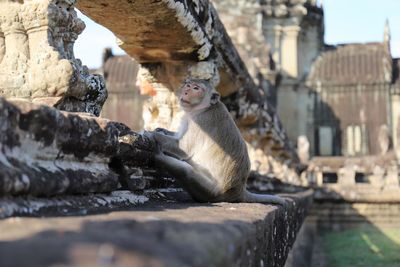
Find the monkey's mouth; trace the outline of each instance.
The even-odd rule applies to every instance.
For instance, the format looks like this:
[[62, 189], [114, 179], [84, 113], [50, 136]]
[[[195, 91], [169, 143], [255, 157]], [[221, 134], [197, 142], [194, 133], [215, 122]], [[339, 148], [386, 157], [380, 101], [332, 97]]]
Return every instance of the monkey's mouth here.
[[191, 104], [189, 101], [185, 100], [182, 98], [180, 100], [181, 103], [189, 105]]

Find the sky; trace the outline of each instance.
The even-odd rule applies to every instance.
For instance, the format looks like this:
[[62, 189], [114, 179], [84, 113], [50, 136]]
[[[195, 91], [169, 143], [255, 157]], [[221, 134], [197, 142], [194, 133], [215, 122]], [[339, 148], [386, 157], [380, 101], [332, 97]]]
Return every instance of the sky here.
[[[325, 42], [328, 44], [338, 44], [360, 42], [381, 42], [383, 39], [383, 32], [386, 19], [388, 19], [391, 31], [391, 48], [393, 57], [400, 57], [400, 0], [324, 0], [323, 3], [325, 15]], [[84, 64], [91, 68], [97, 68], [101, 66], [101, 61], [103, 49], [107, 47], [111, 47], [114, 54], [124, 54], [124, 51], [120, 49], [116, 43], [116, 38], [110, 31], [90, 20], [79, 12], [79, 16], [85, 21], [86, 29], [79, 37], [75, 45], [75, 56], [81, 59]]]

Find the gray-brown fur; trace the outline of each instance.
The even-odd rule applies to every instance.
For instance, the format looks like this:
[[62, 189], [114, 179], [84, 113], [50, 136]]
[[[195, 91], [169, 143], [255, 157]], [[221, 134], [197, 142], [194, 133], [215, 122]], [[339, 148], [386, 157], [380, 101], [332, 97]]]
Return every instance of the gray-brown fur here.
[[173, 175], [192, 196], [195, 200], [203, 202], [218, 202], [222, 201], [233, 202], [263, 202], [283, 204], [284, 200], [276, 196], [251, 194], [244, 188], [250, 171], [250, 161], [245, 143], [237, 127], [226, 108], [219, 100], [219, 95], [206, 81], [190, 80], [184, 83], [180, 97], [181, 105], [186, 112], [179, 131], [173, 135], [168, 135], [160, 129], [152, 133], [161, 150], [155, 157], [156, 165]]

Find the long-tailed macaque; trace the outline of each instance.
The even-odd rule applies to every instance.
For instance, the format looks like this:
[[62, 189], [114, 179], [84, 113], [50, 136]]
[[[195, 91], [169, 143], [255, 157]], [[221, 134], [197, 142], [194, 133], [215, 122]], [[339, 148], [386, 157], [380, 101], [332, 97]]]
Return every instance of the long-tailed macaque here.
[[150, 134], [156, 141], [158, 148], [155, 157], [155, 166], [166, 171], [180, 182], [183, 187], [196, 201], [203, 202], [255, 202], [279, 204], [284, 204], [284, 199], [277, 196], [252, 193], [246, 190], [246, 183], [250, 170], [250, 161], [245, 143], [237, 127], [225, 106], [220, 101], [220, 96], [216, 91], [207, 81], [196, 79], [191, 79], [184, 82], [179, 98], [180, 104], [185, 114], [177, 134], [160, 128]]

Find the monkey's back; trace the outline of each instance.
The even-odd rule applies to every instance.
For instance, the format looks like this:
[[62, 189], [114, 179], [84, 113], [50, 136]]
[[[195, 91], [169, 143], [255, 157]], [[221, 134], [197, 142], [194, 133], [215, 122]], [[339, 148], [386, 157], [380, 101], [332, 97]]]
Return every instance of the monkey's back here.
[[220, 182], [225, 191], [232, 190], [240, 193], [243, 189], [250, 170], [250, 162], [246, 145], [239, 130], [225, 106], [220, 102], [214, 105], [204, 111], [189, 118], [187, 131], [182, 138], [180, 142], [180, 146], [191, 158], [191, 159], [203, 169], [207, 170], [212, 177]]

